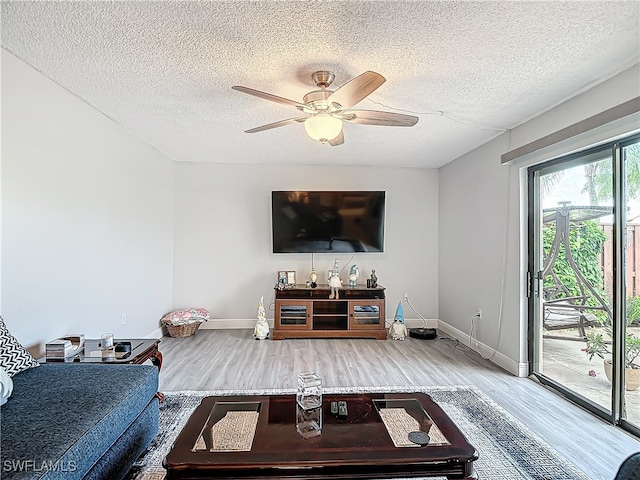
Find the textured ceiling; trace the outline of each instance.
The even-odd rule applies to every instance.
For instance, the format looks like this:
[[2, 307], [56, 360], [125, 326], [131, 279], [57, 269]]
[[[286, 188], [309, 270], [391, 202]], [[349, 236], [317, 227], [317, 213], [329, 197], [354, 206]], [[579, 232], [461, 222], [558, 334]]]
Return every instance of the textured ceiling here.
[[[466, 2], [462, 1], [223, 1], [91, 2], [60, 1], [18, 2], [2, 1], [2, 47], [175, 161], [438, 167], [569, 98], [639, 62], [639, 1]], [[298, 101], [315, 87], [310, 78], [312, 71], [324, 69], [336, 73], [335, 87], [370, 69], [385, 76], [388, 81], [359, 104], [358, 108], [416, 114], [421, 120], [411, 128], [345, 124], [345, 145], [334, 147], [310, 140], [300, 123], [249, 135], [243, 130], [297, 116], [298, 110], [232, 90], [232, 85], [242, 85]]]

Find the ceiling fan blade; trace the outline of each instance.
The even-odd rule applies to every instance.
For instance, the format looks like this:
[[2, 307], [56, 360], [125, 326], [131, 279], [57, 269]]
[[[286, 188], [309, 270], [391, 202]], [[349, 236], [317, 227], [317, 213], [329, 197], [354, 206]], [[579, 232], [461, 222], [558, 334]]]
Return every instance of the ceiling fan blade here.
[[342, 119], [351, 123], [370, 125], [392, 126], [409, 127], [414, 125], [418, 122], [419, 118], [416, 116], [388, 112], [368, 110], [350, 110], [342, 113]]
[[308, 117], [298, 117], [294, 118], [283, 120], [269, 124], [264, 125], [245, 131], [245, 133], [254, 133], [263, 131], [295, 123], [300, 123], [305, 121]]
[[351, 80], [339, 88], [328, 97], [327, 101], [331, 103], [337, 103], [344, 109], [355, 105], [365, 98], [383, 84], [386, 80], [383, 76], [375, 72], [368, 71]]
[[344, 136], [343, 129], [338, 136], [331, 140], [327, 142], [329, 145], [334, 146], [342, 145], [344, 142]]
[[295, 107], [301, 109], [305, 107], [305, 105], [299, 102], [281, 97], [271, 94], [257, 90], [242, 86], [233, 86], [232, 89], [268, 100], [278, 103]]

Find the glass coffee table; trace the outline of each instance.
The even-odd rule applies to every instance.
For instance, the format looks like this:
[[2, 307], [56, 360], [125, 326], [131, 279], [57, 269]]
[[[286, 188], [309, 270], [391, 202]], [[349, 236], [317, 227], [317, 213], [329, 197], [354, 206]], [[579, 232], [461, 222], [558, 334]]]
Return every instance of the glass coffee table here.
[[[300, 411], [294, 395], [215, 397], [208, 397], [202, 400], [175, 441], [164, 461], [168, 480], [215, 477], [231, 479], [280, 478], [341, 478], [424, 477], [445, 476], [451, 479], [475, 479], [473, 463], [478, 457], [477, 452], [449, 417], [428, 395], [420, 393], [386, 394], [366, 394], [324, 395], [322, 408], [310, 415], [317, 431], [301, 428], [301, 423], [308, 420]], [[346, 402], [347, 413], [332, 411], [332, 402]]]

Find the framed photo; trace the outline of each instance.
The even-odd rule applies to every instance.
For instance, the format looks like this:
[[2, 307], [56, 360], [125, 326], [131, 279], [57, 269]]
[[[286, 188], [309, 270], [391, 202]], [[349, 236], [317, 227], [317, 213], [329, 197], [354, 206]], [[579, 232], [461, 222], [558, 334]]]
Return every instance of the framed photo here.
[[287, 282], [286, 282], [288, 286], [295, 286], [296, 284], [296, 272], [294, 271], [287, 271], [286, 274]]
[[278, 285], [281, 285], [286, 286], [287, 284], [288, 276], [286, 271], [279, 271], [278, 274]]

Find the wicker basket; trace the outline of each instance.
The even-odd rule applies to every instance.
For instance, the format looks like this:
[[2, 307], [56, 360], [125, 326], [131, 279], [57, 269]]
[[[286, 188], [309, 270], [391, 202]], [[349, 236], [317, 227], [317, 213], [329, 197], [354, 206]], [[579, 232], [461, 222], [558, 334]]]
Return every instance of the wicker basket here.
[[169, 323], [164, 323], [167, 328], [170, 336], [176, 338], [181, 338], [190, 336], [195, 334], [202, 322], [194, 322], [185, 324], [173, 325]]

